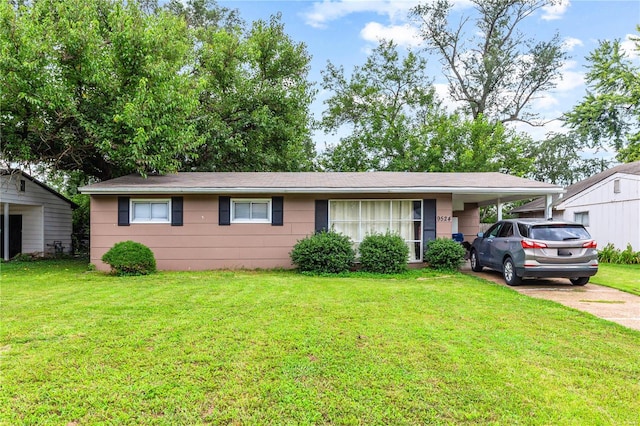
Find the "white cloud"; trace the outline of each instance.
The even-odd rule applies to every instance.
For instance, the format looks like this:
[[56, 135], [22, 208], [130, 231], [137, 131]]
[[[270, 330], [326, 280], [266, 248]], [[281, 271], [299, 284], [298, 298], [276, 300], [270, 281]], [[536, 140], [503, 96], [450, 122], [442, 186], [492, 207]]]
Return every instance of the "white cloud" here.
[[364, 40], [376, 43], [383, 39], [386, 40], [393, 40], [397, 45], [405, 47], [416, 47], [422, 43], [422, 38], [420, 37], [418, 29], [408, 24], [400, 25], [395, 25], [385, 26], [376, 22], [368, 22], [361, 31], [360, 34]]
[[311, 11], [304, 14], [307, 24], [313, 27], [320, 28], [325, 27], [327, 23], [344, 17], [354, 13], [376, 13], [384, 16], [388, 16], [390, 20], [394, 21], [399, 18], [405, 19], [410, 9], [420, 3], [417, 1], [396, 1], [388, 0], [376, 1], [332, 0], [323, 0], [325, 1], [313, 3]]
[[[387, 16], [391, 22], [406, 22], [410, 9], [424, 2], [419, 0], [325, 0], [322, 1], [313, 3], [310, 11], [304, 14], [305, 21], [308, 25], [318, 28], [324, 28], [329, 22], [334, 21], [355, 13], [374, 13], [383, 16]], [[469, 0], [453, 0], [454, 8], [457, 10], [467, 8], [474, 4]]]
[[532, 106], [534, 111], [547, 111], [554, 107], [557, 107], [560, 103], [558, 99], [554, 96], [549, 93], [545, 93], [538, 98], [534, 100]]
[[570, 0], [561, 0], [556, 3], [551, 5], [541, 7], [543, 11], [542, 20], [557, 20], [562, 18], [564, 14], [567, 10], [570, 5]]
[[451, 98], [449, 91], [449, 85], [445, 83], [434, 83], [433, 86], [437, 95], [438, 99], [442, 101], [442, 105], [448, 112], [452, 113], [456, 110], [463, 107], [465, 104], [461, 101], [456, 101]]
[[585, 76], [584, 72], [574, 70], [579, 64], [575, 61], [571, 60], [564, 63], [560, 69], [560, 71], [562, 78], [561, 80], [557, 80], [557, 85], [555, 89], [556, 92], [570, 92], [577, 88], [581, 87], [585, 81]]
[[571, 51], [577, 46], [584, 46], [584, 44], [582, 40], [576, 38], [570, 37], [566, 37], [563, 41], [563, 45], [566, 50]]
[[632, 34], [626, 34], [625, 39], [621, 43], [621, 50], [625, 53], [628, 58], [633, 59], [640, 59], [640, 52], [637, 46], [637, 41], [635, 41], [631, 38], [636, 38], [639, 36]]

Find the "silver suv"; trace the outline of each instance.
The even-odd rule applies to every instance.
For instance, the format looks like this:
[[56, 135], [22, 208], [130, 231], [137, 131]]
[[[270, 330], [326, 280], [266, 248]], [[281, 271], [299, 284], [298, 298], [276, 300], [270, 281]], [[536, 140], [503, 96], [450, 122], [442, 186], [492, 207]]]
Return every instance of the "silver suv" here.
[[569, 278], [573, 285], [585, 285], [598, 269], [597, 245], [582, 224], [540, 219], [511, 219], [501, 221], [495, 224], [484, 233], [479, 233], [470, 250], [470, 259], [472, 271], [480, 272], [485, 267], [502, 272], [507, 285], [520, 285], [522, 278], [539, 278], [546, 277]]

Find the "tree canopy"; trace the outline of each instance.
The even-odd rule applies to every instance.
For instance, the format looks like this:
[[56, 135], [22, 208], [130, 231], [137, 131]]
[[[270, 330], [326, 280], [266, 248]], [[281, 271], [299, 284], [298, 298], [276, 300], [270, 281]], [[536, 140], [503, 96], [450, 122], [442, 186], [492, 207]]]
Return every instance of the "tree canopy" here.
[[[581, 102], [566, 115], [566, 123], [591, 147], [610, 147], [616, 149], [618, 162], [640, 161], [640, 68], [631, 61], [623, 51], [619, 40], [601, 41], [595, 50], [587, 59], [589, 63], [586, 79], [588, 87], [587, 93]], [[635, 36], [634, 41], [636, 51], [640, 53], [640, 37]], [[636, 29], [640, 32], [640, 26]]]
[[337, 146], [329, 148], [320, 162], [326, 169], [347, 171], [388, 170], [413, 169], [415, 147], [422, 144], [422, 126], [439, 108], [430, 79], [425, 73], [426, 61], [411, 52], [402, 58], [393, 42], [383, 41], [369, 56], [363, 66], [355, 66], [350, 79], [345, 78], [344, 69], [329, 63], [323, 74], [323, 88], [333, 93], [326, 102], [327, 106], [322, 118], [321, 125], [326, 132], [334, 132], [343, 127], [349, 128], [350, 135], [343, 138]]
[[581, 155], [583, 146], [578, 135], [572, 132], [566, 134], [550, 134], [545, 140], [531, 144], [527, 147], [526, 156], [533, 159], [533, 166], [528, 174], [530, 178], [555, 184], [567, 186], [587, 178], [608, 168], [610, 164], [607, 160], [592, 157], [588, 159]]
[[441, 108], [430, 79], [425, 72], [425, 60], [411, 52], [402, 57], [392, 42], [383, 41], [369, 56], [364, 65], [355, 67], [349, 80], [342, 69], [329, 64], [324, 74], [324, 88], [333, 92], [328, 101], [322, 124], [325, 131], [334, 131], [342, 126], [349, 126], [350, 132], [322, 155], [320, 163], [326, 170], [349, 171], [389, 170], [394, 171], [500, 171], [522, 175], [527, 172], [531, 161], [524, 156], [526, 139], [499, 123], [492, 122], [481, 115], [473, 119], [461, 114], [448, 114]]
[[174, 1], [160, 8], [155, 1], [97, 0], [38, 0], [16, 4], [0, 2], [0, 124], [2, 128], [2, 161], [7, 164], [40, 165], [67, 173], [77, 172], [102, 180], [134, 172], [143, 174], [171, 172], [181, 170], [297, 170], [310, 168], [314, 154], [310, 138], [310, 104], [314, 95], [312, 84], [307, 81], [309, 58], [304, 44], [292, 42], [277, 16], [268, 22], [258, 21], [248, 30], [235, 13], [206, 0]]
[[308, 80], [310, 58], [303, 43], [295, 43], [285, 32], [279, 16], [273, 16], [269, 22], [255, 21], [246, 36], [239, 29], [229, 30], [212, 27], [201, 29], [198, 34], [199, 46], [193, 75], [200, 81], [198, 133], [206, 141], [199, 151], [199, 155], [186, 161], [183, 167], [190, 170], [217, 171], [290, 171], [309, 170], [313, 165], [314, 149], [311, 137], [312, 118], [309, 108], [315, 94], [312, 84]]
[[21, 163], [46, 163], [58, 170], [79, 170], [90, 176], [105, 179], [130, 172], [151, 173], [177, 170], [184, 156], [194, 155], [203, 141], [198, 137], [193, 119], [197, 105], [195, 87], [184, 70], [191, 62], [192, 39], [183, 20], [163, 11], [153, 15], [146, 15], [135, 2], [96, 0], [66, 0], [62, 1], [36, 1], [26, 6], [14, 7], [4, 1], [0, 7], [1, 27], [0, 74], [2, 89], [0, 104], [0, 123], [3, 129], [2, 157], [6, 161]]

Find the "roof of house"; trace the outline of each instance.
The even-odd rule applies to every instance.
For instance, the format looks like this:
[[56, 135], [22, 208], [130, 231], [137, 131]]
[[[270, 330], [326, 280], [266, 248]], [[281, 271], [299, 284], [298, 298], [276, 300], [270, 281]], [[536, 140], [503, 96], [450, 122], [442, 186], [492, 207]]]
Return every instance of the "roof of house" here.
[[558, 194], [564, 190], [559, 186], [499, 173], [432, 173], [410, 172], [183, 172], [169, 175], [143, 177], [136, 175], [129, 175], [80, 188], [81, 192], [89, 194], [138, 194], [183, 193], [254, 194], [295, 193], [300, 194], [323, 193], [331, 194], [342, 193], [370, 194], [377, 193], [435, 193], [484, 194], [483, 200], [490, 196], [494, 198], [529, 195], [536, 196], [551, 193]]
[[72, 208], [77, 209], [78, 205], [72, 201], [49, 186], [43, 183], [21, 170], [17, 169], [0, 169], [0, 176], [9, 176], [16, 175], [24, 178], [31, 181], [35, 184], [66, 202], [70, 204]]
[[[613, 175], [618, 173], [625, 174], [640, 175], [640, 161], [621, 164], [597, 174], [571, 185], [566, 188], [566, 192], [562, 197], [554, 201], [554, 206], [576, 195]], [[541, 211], [545, 209], [545, 198], [539, 198], [512, 210], [512, 213], [519, 213]]]

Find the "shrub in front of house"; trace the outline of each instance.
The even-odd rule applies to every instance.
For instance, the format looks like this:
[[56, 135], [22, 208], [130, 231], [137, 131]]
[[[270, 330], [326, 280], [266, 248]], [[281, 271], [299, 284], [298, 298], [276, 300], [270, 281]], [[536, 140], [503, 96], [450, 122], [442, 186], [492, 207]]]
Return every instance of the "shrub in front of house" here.
[[156, 262], [153, 252], [146, 246], [140, 243], [132, 241], [126, 241], [117, 243], [108, 251], [102, 257], [102, 261], [110, 265], [112, 273], [119, 276], [138, 275], [144, 275], [152, 273], [156, 271]]
[[352, 267], [355, 257], [355, 252], [353, 248], [353, 244], [349, 237], [333, 231], [322, 231], [298, 241], [290, 253], [291, 260], [298, 270], [303, 272], [324, 273], [339, 273], [348, 271]]
[[360, 244], [358, 249], [360, 257], [359, 258], [362, 270], [368, 272], [387, 274], [402, 273], [408, 269], [407, 265], [409, 252], [409, 248], [403, 238], [399, 235], [387, 232], [386, 234], [374, 234], [366, 236]]
[[464, 261], [464, 257], [466, 252], [463, 246], [459, 243], [451, 239], [443, 238], [438, 238], [428, 242], [424, 258], [431, 268], [443, 270], [458, 270]]

